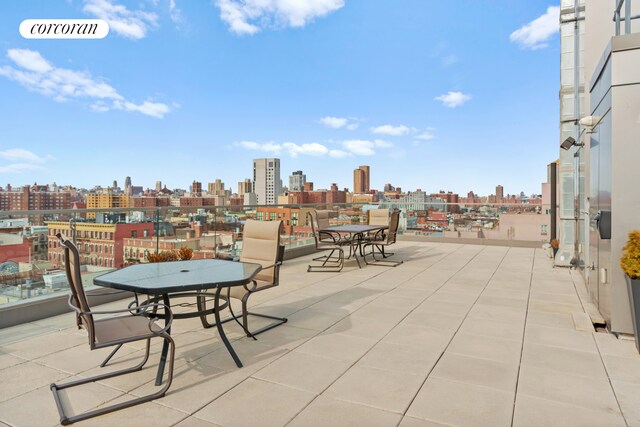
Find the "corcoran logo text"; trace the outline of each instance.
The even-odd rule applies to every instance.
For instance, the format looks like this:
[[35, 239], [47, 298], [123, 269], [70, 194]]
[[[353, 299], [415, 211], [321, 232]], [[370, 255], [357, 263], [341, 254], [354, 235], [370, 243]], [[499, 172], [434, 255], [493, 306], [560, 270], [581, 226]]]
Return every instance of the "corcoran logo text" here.
[[25, 19], [20, 25], [19, 29], [20, 33], [24, 38], [33, 39], [101, 39], [107, 36], [109, 32], [109, 27], [106, 21], [99, 19]]

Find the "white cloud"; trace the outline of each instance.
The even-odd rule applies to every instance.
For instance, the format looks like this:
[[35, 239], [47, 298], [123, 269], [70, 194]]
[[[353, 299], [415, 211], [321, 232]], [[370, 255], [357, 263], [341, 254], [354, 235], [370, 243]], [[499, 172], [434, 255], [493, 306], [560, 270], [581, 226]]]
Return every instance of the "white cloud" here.
[[451, 91], [446, 94], [437, 97], [434, 99], [441, 101], [443, 105], [450, 108], [454, 108], [460, 106], [464, 104], [472, 98], [470, 94], [465, 94], [461, 92], [457, 91], [453, 92]]
[[15, 49], [9, 49], [7, 56], [17, 65], [29, 71], [40, 73], [45, 73], [51, 71], [53, 68], [50, 63], [43, 58], [38, 51]]
[[389, 148], [393, 147], [393, 145], [392, 143], [381, 140], [376, 140], [375, 139], [374, 144], [376, 147], [385, 148]]
[[375, 145], [373, 142], [366, 140], [348, 140], [343, 142], [343, 147], [347, 150], [354, 154], [364, 156], [371, 156], [375, 154], [375, 150], [374, 149]]
[[7, 56], [21, 69], [8, 66], [0, 67], [0, 74], [23, 85], [28, 89], [50, 97], [57, 101], [65, 101], [73, 98], [84, 99], [90, 99], [94, 101], [89, 108], [94, 111], [103, 112], [112, 109], [131, 111], [136, 111], [149, 116], [161, 118], [171, 110], [167, 105], [146, 100], [141, 104], [136, 104], [126, 99], [118, 93], [116, 89], [100, 79], [95, 79], [87, 72], [61, 68], [55, 66], [43, 58], [39, 52], [26, 49], [9, 49]]
[[330, 150], [329, 152], [329, 156], [333, 158], [343, 158], [352, 156], [352, 154], [348, 152], [341, 150]]
[[[157, 26], [158, 17], [155, 13], [138, 10], [130, 10], [126, 7], [122, 5], [113, 3], [109, 0], [86, 0], [83, 11], [106, 21], [109, 25], [110, 29], [123, 36], [132, 39], [140, 39], [144, 38], [149, 30]], [[175, 7], [175, 4], [172, 13]]]
[[419, 135], [417, 135], [413, 138], [424, 140], [429, 140], [434, 138], [434, 134], [432, 133], [432, 129], [428, 129]]
[[344, 127], [348, 123], [348, 119], [346, 118], [341, 118], [329, 116], [323, 118], [321, 118], [320, 121], [323, 124], [329, 127], [336, 129]]
[[544, 48], [548, 46], [547, 42], [553, 35], [559, 31], [559, 20], [560, 8], [557, 6], [549, 6], [544, 14], [510, 34], [510, 40], [518, 44], [524, 48], [535, 50]]
[[237, 34], [254, 34], [266, 27], [303, 27], [316, 18], [325, 16], [343, 7], [345, 0], [216, 0], [215, 4], [220, 9], [220, 17], [229, 27], [231, 31]]
[[377, 134], [382, 134], [392, 136], [399, 136], [408, 134], [412, 130], [406, 126], [402, 125], [397, 126], [389, 125], [383, 125], [381, 126], [375, 127], [371, 129], [372, 133]]
[[336, 129], [344, 128], [348, 130], [354, 130], [358, 128], [360, 119], [353, 117], [346, 118], [340, 117], [327, 116], [320, 119], [319, 121], [326, 126], [331, 128]]
[[171, 19], [174, 23], [175, 24], [181, 24], [184, 20], [181, 10], [176, 6], [176, 4], [175, 0], [169, 0], [169, 14]]
[[278, 155], [284, 153], [293, 158], [297, 157], [301, 155], [322, 157], [327, 156], [334, 158], [343, 158], [355, 155], [362, 156], [371, 156], [376, 154], [375, 148], [391, 148], [394, 144], [381, 140], [370, 141], [368, 140], [348, 140], [341, 143], [342, 149], [330, 149], [325, 145], [318, 143], [297, 144], [292, 142], [286, 142], [281, 144], [272, 142], [260, 143], [253, 141], [242, 141], [234, 143], [233, 146], [248, 150], [265, 152], [274, 155]]
[[8, 164], [0, 164], [0, 172], [5, 173], [19, 173], [25, 171], [31, 171], [44, 169], [44, 164], [53, 158], [50, 156], [44, 156], [46, 157], [39, 156], [31, 151], [19, 148], [15, 148], [13, 149], [8, 149], [0, 151], [0, 160], [8, 161]]
[[304, 155], [321, 156], [326, 154], [329, 152], [328, 148], [323, 145], [317, 143], [303, 144], [299, 145], [294, 143], [287, 142], [282, 145], [284, 149], [288, 150], [290, 157], [296, 157], [300, 154]]

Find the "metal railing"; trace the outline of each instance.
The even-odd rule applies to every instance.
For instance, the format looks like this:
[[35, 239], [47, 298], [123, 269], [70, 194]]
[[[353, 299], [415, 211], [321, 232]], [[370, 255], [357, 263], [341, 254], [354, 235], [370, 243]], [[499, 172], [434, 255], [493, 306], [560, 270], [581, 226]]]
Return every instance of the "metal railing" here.
[[[625, 35], [631, 34], [631, 20], [640, 18], [640, 15], [636, 15], [632, 16], [631, 5], [631, 0], [616, 0], [616, 5], [614, 13], [615, 29], [615, 35], [618, 36], [621, 34], [621, 21], [624, 20], [625, 26]], [[624, 5], [624, 17], [621, 16], [621, 10]]]

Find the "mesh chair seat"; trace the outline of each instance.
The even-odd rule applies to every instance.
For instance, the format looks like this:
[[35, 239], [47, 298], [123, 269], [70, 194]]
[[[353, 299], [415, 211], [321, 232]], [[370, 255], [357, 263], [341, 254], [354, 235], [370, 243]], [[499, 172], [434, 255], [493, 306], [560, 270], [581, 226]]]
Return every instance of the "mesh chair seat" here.
[[139, 316], [124, 316], [113, 318], [94, 320], [95, 336], [96, 344], [102, 344], [117, 341], [121, 342], [138, 340], [144, 337], [152, 337], [156, 335], [152, 331], [158, 333], [163, 329], [155, 323], [151, 323], [151, 331], [149, 327], [150, 319]]

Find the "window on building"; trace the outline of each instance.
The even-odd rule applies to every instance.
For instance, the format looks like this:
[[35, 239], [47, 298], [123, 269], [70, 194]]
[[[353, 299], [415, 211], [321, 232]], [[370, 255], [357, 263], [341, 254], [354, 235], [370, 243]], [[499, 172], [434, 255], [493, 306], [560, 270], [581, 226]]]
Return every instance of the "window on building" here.
[[137, 238], [137, 230], [132, 230], [131, 233], [131, 237], [133, 238]]
[[541, 225], [541, 235], [547, 235], [548, 231], [548, 225], [544, 224], [546, 225]]
[[143, 230], [143, 237], [146, 237], [144, 238], [148, 237], [148, 230], [144, 229], [146, 230]]

